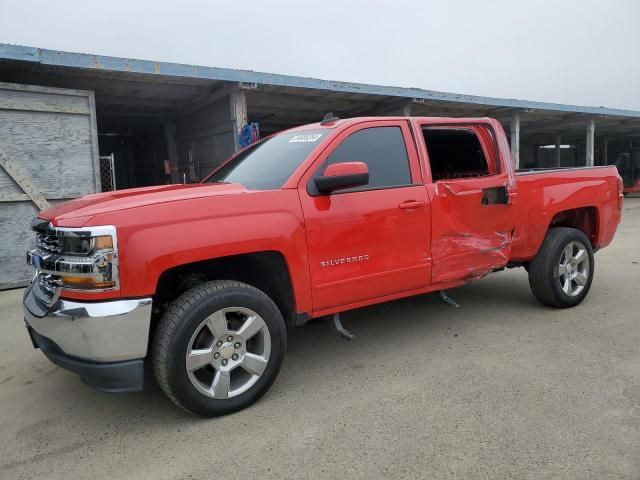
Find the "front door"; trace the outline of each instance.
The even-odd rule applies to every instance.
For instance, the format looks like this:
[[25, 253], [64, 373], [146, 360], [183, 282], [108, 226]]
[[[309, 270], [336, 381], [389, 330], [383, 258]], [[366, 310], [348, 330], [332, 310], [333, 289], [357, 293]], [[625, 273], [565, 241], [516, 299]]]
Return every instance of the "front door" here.
[[[430, 205], [425, 187], [422, 183], [416, 152], [407, 121], [372, 121], [349, 128], [335, 138], [300, 183], [300, 196], [304, 215], [309, 254], [311, 280], [313, 288], [313, 308], [315, 312], [339, 306], [353, 305], [367, 300], [421, 288], [429, 284], [430, 274], [429, 240], [430, 236]], [[360, 160], [368, 165], [370, 179], [368, 185], [325, 195], [315, 191], [313, 179], [322, 174], [328, 164]]]
[[432, 283], [444, 283], [477, 278], [505, 266], [511, 255], [511, 244], [514, 225], [513, 210], [508, 172], [501, 171], [494, 130], [490, 125], [478, 124], [432, 125], [419, 125], [432, 179], [429, 189], [432, 200], [432, 236], [431, 249], [433, 260]]

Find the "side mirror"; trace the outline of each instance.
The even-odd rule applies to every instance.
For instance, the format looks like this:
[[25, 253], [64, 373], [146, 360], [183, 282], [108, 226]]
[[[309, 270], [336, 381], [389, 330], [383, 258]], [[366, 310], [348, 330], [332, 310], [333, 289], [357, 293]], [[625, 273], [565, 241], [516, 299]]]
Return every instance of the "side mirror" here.
[[363, 162], [342, 162], [344, 163], [329, 164], [326, 168], [322, 176], [315, 179], [315, 185], [319, 192], [327, 194], [336, 190], [366, 185], [369, 183], [369, 174], [367, 165]]

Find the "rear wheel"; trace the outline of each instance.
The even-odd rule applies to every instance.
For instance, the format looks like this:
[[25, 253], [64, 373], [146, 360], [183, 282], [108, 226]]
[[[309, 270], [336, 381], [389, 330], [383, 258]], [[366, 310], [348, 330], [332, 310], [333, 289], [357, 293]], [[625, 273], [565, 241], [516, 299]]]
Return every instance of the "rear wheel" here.
[[187, 291], [172, 303], [158, 325], [152, 346], [152, 360], [155, 374], [161, 388], [178, 406], [190, 412], [205, 416], [218, 416], [248, 407], [265, 393], [274, 381], [280, 369], [286, 347], [286, 332], [283, 319], [277, 307], [267, 295], [251, 286], [236, 281], [213, 281], [198, 286]]
[[594, 271], [594, 259], [592, 247], [590, 242], [583, 232], [572, 228], [560, 227], [550, 229], [537, 255], [529, 264], [529, 282], [533, 295], [543, 304], [559, 308], [565, 308], [577, 305], [586, 297], [592, 282]]

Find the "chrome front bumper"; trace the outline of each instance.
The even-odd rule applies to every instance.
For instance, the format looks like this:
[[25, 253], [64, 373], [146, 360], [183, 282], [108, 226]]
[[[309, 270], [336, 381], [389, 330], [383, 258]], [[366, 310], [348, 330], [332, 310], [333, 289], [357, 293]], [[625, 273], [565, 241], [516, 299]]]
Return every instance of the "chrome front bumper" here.
[[146, 356], [148, 346], [152, 304], [152, 298], [95, 302], [82, 302], [59, 299], [49, 308], [34, 294], [34, 289], [39, 289], [38, 284], [34, 283], [26, 289], [23, 300], [24, 317], [29, 327], [39, 335], [51, 341], [66, 355], [77, 359], [102, 363], [141, 359]]

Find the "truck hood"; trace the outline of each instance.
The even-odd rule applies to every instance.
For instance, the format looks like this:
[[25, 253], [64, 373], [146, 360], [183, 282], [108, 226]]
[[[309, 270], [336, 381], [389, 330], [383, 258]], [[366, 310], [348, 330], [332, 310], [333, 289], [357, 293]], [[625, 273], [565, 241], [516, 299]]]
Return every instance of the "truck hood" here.
[[38, 214], [39, 218], [51, 221], [56, 226], [83, 226], [93, 217], [97, 215], [146, 206], [206, 197], [251, 193], [241, 184], [176, 184], [128, 189], [124, 190], [89, 195], [65, 202], [42, 211]]

